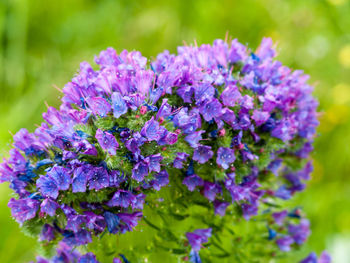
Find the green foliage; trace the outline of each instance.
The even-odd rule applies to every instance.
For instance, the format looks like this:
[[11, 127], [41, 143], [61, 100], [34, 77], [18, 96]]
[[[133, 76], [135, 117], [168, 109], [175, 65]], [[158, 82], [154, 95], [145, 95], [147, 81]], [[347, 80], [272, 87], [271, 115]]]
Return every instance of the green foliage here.
[[95, 120], [94, 124], [97, 128], [105, 131], [108, 130], [112, 129], [116, 124], [116, 121], [114, 117], [112, 116], [108, 116], [103, 118], [99, 117]]
[[40, 219], [36, 218], [29, 220], [24, 222], [21, 227], [21, 231], [26, 235], [30, 237], [37, 238], [41, 231], [43, 224], [43, 223]]
[[57, 242], [41, 242], [38, 247], [37, 250], [38, 254], [39, 254], [46, 258], [51, 258], [56, 252], [55, 247], [56, 249]]

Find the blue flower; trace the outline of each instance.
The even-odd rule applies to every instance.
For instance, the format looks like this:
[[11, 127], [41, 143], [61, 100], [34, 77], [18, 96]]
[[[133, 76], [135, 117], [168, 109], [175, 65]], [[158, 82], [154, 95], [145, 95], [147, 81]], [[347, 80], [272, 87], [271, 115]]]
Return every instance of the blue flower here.
[[189, 191], [194, 191], [197, 186], [203, 186], [204, 184], [204, 182], [202, 178], [197, 175], [193, 174], [192, 175], [185, 177], [184, 181], [183, 179], [183, 184], [186, 185]]
[[127, 106], [122, 96], [119, 92], [114, 92], [111, 97], [112, 103], [113, 115], [115, 118], [119, 118], [122, 115], [126, 113], [127, 113]]
[[116, 150], [119, 146], [119, 145], [115, 137], [111, 133], [102, 131], [101, 129], [97, 129], [96, 134], [95, 136], [99, 143], [102, 149], [107, 150], [110, 155], [116, 155]]
[[212, 120], [213, 118], [218, 117], [221, 115], [222, 106], [220, 102], [216, 99], [214, 98], [209, 101], [202, 103], [202, 106], [200, 106], [200, 113], [202, 114], [204, 119], [208, 122]]
[[153, 117], [148, 121], [146, 122], [144, 126], [141, 130], [141, 135], [145, 137], [150, 141], [156, 140], [156, 141], [160, 139], [159, 128], [159, 123], [153, 119], [155, 118]]
[[149, 172], [154, 171], [159, 173], [160, 171], [160, 163], [163, 159], [163, 158], [160, 153], [157, 154], [149, 156], [145, 159], [145, 161], [148, 165], [149, 169]]
[[48, 215], [53, 217], [55, 215], [56, 211], [60, 206], [54, 201], [49, 198], [47, 198], [41, 203], [40, 207], [40, 211], [44, 213], [48, 214]]
[[93, 114], [98, 115], [99, 115], [102, 117], [106, 116], [109, 112], [111, 109], [111, 105], [103, 98], [99, 97], [95, 97], [93, 98], [87, 98], [86, 101]]
[[36, 200], [30, 198], [22, 199], [17, 200], [13, 198], [11, 198], [8, 204], [8, 205], [11, 209], [11, 213], [14, 218], [15, 218], [17, 222], [21, 223], [21, 224], [30, 219], [34, 218], [39, 207], [40, 202]]
[[92, 190], [92, 189], [99, 190], [103, 188], [105, 188], [109, 186], [109, 176], [105, 168], [101, 167], [96, 167], [92, 170], [92, 174], [90, 179], [89, 180], [89, 189]]
[[48, 224], [44, 224], [44, 225], [41, 232], [40, 237], [40, 241], [51, 241], [55, 239], [55, 230], [53, 226], [52, 228], [52, 226]]
[[184, 168], [183, 167], [183, 162], [186, 161], [189, 156], [189, 154], [182, 152], [178, 153], [177, 154], [177, 155], [175, 159], [174, 160], [173, 166], [178, 169]]
[[85, 165], [87, 166], [81, 166], [75, 169], [73, 174], [72, 185], [72, 191], [73, 193], [80, 192], [85, 192], [86, 190], [87, 182], [91, 179], [93, 172], [93, 167], [89, 165]]
[[206, 228], [208, 229], [196, 229], [195, 231], [186, 233], [186, 236], [193, 250], [197, 252], [201, 249], [202, 244], [208, 242], [208, 238], [210, 238], [212, 233], [212, 229], [210, 228]]
[[106, 211], [105, 213], [104, 211], [104, 216], [107, 226], [108, 231], [111, 233], [115, 233], [119, 225], [120, 220], [118, 216], [116, 214]]
[[290, 247], [294, 242], [292, 238], [289, 236], [283, 236], [285, 237], [278, 238], [276, 241], [277, 244], [281, 251], [287, 252], [285, 251], [290, 251], [291, 248]]
[[233, 107], [234, 106], [240, 101], [242, 97], [236, 86], [232, 85], [228, 85], [224, 90], [221, 95], [220, 98], [224, 105], [227, 106]]
[[134, 167], [132, 171], [132, 178], [139, 182], [143, 180], [143, 179], [148, 173], [148, 168], [147, 164], [143, 162], [138, 162]]
[[199, 142], [201, 139], [202, 141], [202, 134], [206, 132], [203, 130], [199, 130], [201, 131], [196, 131], [190, 134], [185, 137], [185, 141], [187, 141], [190, 145], [192, 148], [196, 148], [200, 145]]
[[50, 197], [54, 199], [58, 198], [59, 190], [68, 190], [69, 187], [71, 182], [71, 178], [66, 168], [58, 166], [51, 168], [51, 170], [45, 176], [41, 176], [37, 181], [37, 185], [40, 190], [42, 195], [46, 197]]
[[130, 206], [136, 201], [136, 197], [130, 192], [125, 190], [119, 190], [115, 192], [112, 198], [108, 201], [107, 205], [113, 207], [117, 206], [121, 207], [126, 208]]
[[210, 159], [211, 159], [213, 155], [213, 151], [211, 151], [211, 147], [210, 146], [200, 145], [200, 146], [196, 148], [193, 155], [193, 159], [201, 164], [205, 163], [206, 162]]
[[217, 154], [216, 163], [225, 169], [228, 169], [230, 165], [231, 164], [235, 161], [235, 157], [234, 150], [229, 148], [221, 147], [218, 148]]
[[159, 173], [154, 175], [154, 180], [151, 181], [151, 184], [155, 190], [159, 191], [161, 187], [162, 187], [168, 184], [169, 182], [169, 175], [166, 170], [163, 170]]

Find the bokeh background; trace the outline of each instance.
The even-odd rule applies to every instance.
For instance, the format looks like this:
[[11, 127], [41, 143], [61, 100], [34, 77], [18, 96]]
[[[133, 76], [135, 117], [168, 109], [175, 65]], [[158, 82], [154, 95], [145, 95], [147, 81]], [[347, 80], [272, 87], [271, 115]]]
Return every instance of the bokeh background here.
[[[41, 122], [41, 113], [46, 110], [45, 101], [50, 105], [58, 105], [60, 94], [53, 86], [62, 87], [74, 74], [82, 60], [92, 62], [93, 56], [110, 45], [118, 50], [139, 50], [146, 56], [150, 58], [165, 49], [176, 52], [176, 47], [185, 41], [189, 43], [196, 39], [198, 43], [211, 43], [216, 38], [224, 38], [226, 32], [255, 49], [263, 36], [271, 36], [278, 44], [279, 60], [295, 69], [300, 68], [311, 75], [311, 83], [315, 84], [315, 95], [320, 101], [320, 126], [315, 144], [313, 180], [308, 183], [308, 190], [296, 196], [295, 203], [301, 204], [312, 222], [312, 234], [302, 252], [297, 253], [287, 262], [296, 262], [309, 251], [321, 252], [325, 248], [333, 255], [335, 263], [350, 262], [350, 0], [238, 0], [234, 1], [180, 0], [167, 1], [155, 0], [138, 1], [122, 0], [64, 0], [56, 1], [22, 0], [0, 0], [0, 157], [5, 156], [11, 142], [11, 135], [23, 126], [31, 131]], [[7, 204], [11, 193], [7, 185], [0, 185], [0, 262], [25, 262], [34, 258], [36, 245], [35, 240], [25, 236], [11, 217]]]

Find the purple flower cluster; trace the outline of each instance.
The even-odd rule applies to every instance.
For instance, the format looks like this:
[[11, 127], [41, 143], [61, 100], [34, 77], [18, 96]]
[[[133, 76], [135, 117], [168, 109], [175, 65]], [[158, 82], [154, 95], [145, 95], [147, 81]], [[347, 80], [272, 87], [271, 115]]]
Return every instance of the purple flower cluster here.
[[[93, 253], [89, 252], [85, 254], [82, 254], [78, 251], [72, 248], [66, 244], [62, 242], [58, 244], [58, 246], [56, 250], [56, 255], [50, 259], [46, 259], [41, 257], [37, 257], [36, 262], [39, 263], [93, 263], [99, 263], [99, 262], [96, 258], [96, 257]], [[122, 263], [121, 259], [118, 257], [113, 259], [113, 263]], [[128, 262], [122, 254], [120, 256], [124, 261], [126, 263]]]
[[332, 261], [331, 256], [325, 251], [323, 251], [318, 259], [317, 256], [315, 252], [310, 253], [306, 258], [299, 262], [302, 263], [331, 263]]
[[[312, 96], [312, 87], [307, 84], [308, 77], [300, 71], [293, 71], [274, 59], [275, 53], [271, 39], [264, 38], [259, 48], [254, 52], [235, 40], [230, 43], [217, 39], [212, 45], [178, 47], [178, 55], [172, 55], [167, 51], [158, 55], [156, 60], [149, 65], [139, 52], [122, 51], [119, 55], [111, 48], [101, 52], [94, 60], [101, 68], [95, 71], [87, 62], [81, 63], [79, 73], [63, 89], [62, 104], [58, 110], [50, 106], [43, 116], [45, 122], [32, 133], [22, 128], [14, 137], [14, 147], [10, 152], [10, 157], [0, 165], [0, 182], [8, 182], [18, 197], [9, 201], [13, 217], [20, 223], [39, 219], [42, 223], [41, 240], [51, 241], [57, 239], [72, 247], [92, 242], [92, 236], [107, 231], [114, 234], [132, 231], [142, 217], [142, 210], [148, 193], [158, 191], [169, 184], [172, 169], [177, 169], [181, 174], [180, 179], [184, 186], [181, 191], [199, 192], [213, 207], [213, 213], [223, 217], [231, 205], [237, 206], [245, 220], [257, 215], [261, 206], [272, 200], [289, 199], [296, 192], [303, 190], [312, 170], [311, 162], [304, 162], [308, 157], [318, 121], [316, 112], [317, 102]], [[309, 234], [308, 221], [302, 221], [299, 225], [288, 225], [288, 233], [276, 240], [280, 249], [286, 251], [292, 243], [301, 245]], [[186, 235], [197, 258], [201, 244], [207, 242], [212, 230], [199, 229]], [[275, 214], [277, 224], [283, 221], [282, 215]], [[272, 180], [263, 180], [269, 175]]]
[[295, 209], [291, 211], [284, 210], [280, 212], [271, 213], [272, 219], [268, 229], [269, 236], [268, 237], [269, 240], [275, 240], [277, 244], [281, 251], [290, 251], [293, 244], [298, 245], [302, 245], [307, 239], [311, 232], [310, 229], [310, 225], [308, 220], [302, 217], [300, 209]]

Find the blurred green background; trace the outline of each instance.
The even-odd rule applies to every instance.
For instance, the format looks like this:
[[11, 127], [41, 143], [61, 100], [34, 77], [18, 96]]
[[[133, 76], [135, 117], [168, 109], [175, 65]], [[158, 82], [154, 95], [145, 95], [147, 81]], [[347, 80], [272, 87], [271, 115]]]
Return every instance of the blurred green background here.
[[[319, 135], [315, 143], [313, 180], [309, 182], [307, 191], [297, 196], [294, 202], [303, 206], [312, 223], [312, 234], [303, 250], [289, 261], [296, 262], [308, 251], [319, 252], [326, 248], [332, 255], [335, 263], [350, 262], [350, 75], [350, 0], [240, 0], [232, 1], [182, 0], [166, 1], [156, 0], [142, 1], [118, 0], [114, 1], [80, 0], [41, 1], [37, 0], [0, 0], [0, 156], [5, 156], [11, 142], [10, 132], [14, 133], [23, 126], [32, 131], [41, 121], [41, 113], [46, 110], [45, 101], [50, 105], [58, 106], [60, 94], [53, 86], [63, 87], [77, 71], [80, 62], [84, 60], [92, 62], [93, 56], [106, 47], [113, 46], [119, 53], [122, 49], [139, 50], [150, 59], [166, 48], [175, 53], [177, 45], [195, 40], [199, 43], [211, 43], [216, 38], [224, 38], [226, 32], [255, 49], [263, 36], [271, 36], [278, 44], [279, 60], [293, 68], [301, 68], [311, 75], [311, 83], [315, 84], [315, 94], [321, 102], [319, 107], [321, 124], [318, 130]], [[7, 185], [0, 185], [0, 262], [25, 262], [34, 258], [36, 244], [34, 240], [23, 235], [10, 215], [7, 204], [11, 193]]]

